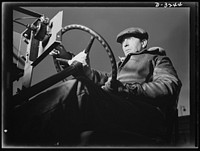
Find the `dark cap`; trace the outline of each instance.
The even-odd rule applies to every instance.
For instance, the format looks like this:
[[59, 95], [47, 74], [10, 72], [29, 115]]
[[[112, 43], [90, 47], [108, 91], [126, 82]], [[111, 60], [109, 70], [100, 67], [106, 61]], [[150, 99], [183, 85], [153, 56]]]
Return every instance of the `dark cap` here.
[[144, 30], [140, 28], [136, 27], [130, 27], [132, 28], [128, 28], [120, 32], [117, 36], [116, 40], [118, 43], [122, 43], [123, 39], [127, 36], [132, 36], [138, 38], [142, 40], [144, 39], [148, 40], [148, 36], [149, 37], [147, 32]]

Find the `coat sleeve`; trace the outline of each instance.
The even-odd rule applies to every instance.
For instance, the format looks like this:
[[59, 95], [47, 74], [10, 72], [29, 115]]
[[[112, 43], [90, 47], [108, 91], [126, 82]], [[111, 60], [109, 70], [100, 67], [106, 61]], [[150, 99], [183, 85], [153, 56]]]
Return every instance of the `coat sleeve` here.
[[131, 84], [133, 85], [126, 86], [126, 88], [129, 93], [133, 93], [134, 95], [147, 100], [161, 100], [164, 98], [177, 98], [179, 94], [182, 84], [178, 77], [176, 72], [169, 58], [165, 56], [157, 56], [153, 61], [153, 66], [154, 66], [152, 75], [152, 79], [150, 82], [146, 82], [141, 84], [137, 83]]
[[111, 74], [109, 73], [101, 72], [97, 70], [93, 69], [91, 69], [89, 74], [88, 75], [89, 79], [91, 80], [96, 84], [100, 86], [104, 85], [106, 81], [107, 81]]
[[[90, 70], [87, 70], [86, 75], [91, 80], [96, 84], [101, 86], [105, 84], [110, 78], [112, 74], [111, 72], [108, 73], [99, 71], [94, 69], [90, 68]], [[117, 62], [118, 67], [122, 62]]]

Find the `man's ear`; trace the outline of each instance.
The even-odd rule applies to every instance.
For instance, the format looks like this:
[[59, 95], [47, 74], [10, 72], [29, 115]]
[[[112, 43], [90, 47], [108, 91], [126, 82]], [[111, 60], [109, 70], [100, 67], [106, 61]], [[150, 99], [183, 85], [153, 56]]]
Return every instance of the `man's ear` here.
[[143, 40], [142, 41], [142, 48], [146, 48], [147, 46], [148, 41], [145, 39]]

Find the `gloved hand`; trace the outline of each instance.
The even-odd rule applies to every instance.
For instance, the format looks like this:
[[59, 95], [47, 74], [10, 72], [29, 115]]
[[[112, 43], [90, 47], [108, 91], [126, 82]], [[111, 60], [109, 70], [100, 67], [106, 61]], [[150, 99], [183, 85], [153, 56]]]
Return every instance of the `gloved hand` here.
[[107, 91], [114, 92], [119, 92], [123, 91], [124, 87], [125, 88], [123, 84], [119, 81], [117, 80], [112, 80], [110, 77], [107, 82], [106, 81], [105, 85], [102, 86], [102, 90], [103, 89]]
[[75, 61], [77, 61], [83, 64], [83, 66], [90, 66], [89, 54], [85, 53], [85, 50], [82, 51], [70, 60], [68, 62], [69, 66], [70, 65]]
[[81, 75], [79, 74], [83, 75], [83, 73], [86, 77], [90, 77], [92, 73], [92, 71], [90, 67], [90, 65], [89, 54], [84, 52], [86, 51], [84, 49], [83, 51], [76, 55], [75, 57], [68, 61], [69, 66], [70, 65], [74, 65], [78, 62], [82, 64], [82, 66], [78, 72], [79, 73], [75, 74], [75, 76], [77, 75]]
[[132, 84], [127, 83], [123, 86], [125, 86], [125, 91], [133, 95], [138, 95], [139, 91], [139, 90], [141, 87], [142, 86], [138, 83], [137, 82], [133, 83], [130, 83]]

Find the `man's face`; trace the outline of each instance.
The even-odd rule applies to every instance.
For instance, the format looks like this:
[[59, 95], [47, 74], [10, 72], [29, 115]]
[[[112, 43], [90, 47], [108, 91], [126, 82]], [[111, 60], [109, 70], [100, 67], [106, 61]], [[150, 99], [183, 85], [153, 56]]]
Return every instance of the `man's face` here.
[[140, 39], [130, 36], [127, 37], [126, 36], [122, 42], [122, 49], [126, 57], [129, 53], [135, 53], [142, 50], [142, 43]]

